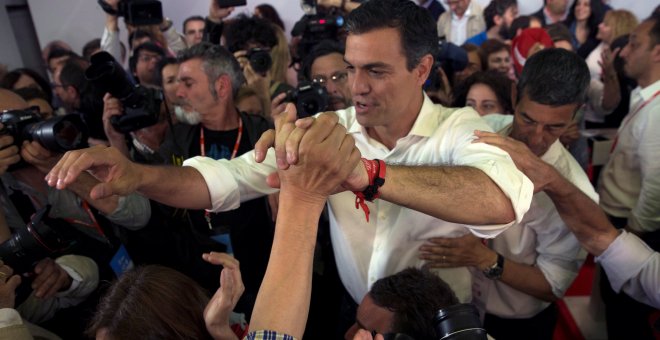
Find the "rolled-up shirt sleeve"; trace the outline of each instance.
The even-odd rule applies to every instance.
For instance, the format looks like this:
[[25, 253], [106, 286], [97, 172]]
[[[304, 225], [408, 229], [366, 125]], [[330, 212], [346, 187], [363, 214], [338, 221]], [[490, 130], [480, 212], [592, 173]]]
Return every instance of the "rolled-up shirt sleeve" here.
[[270, 174], [276, 172], [274, 149], [270, 148], [265, 159], [262, 163], [256, 163], [253, 150], [231, 160], [214, 160], [210, 158], [198, 156], [184, 161], [183, 166], [190, 166], [200, 172], [206, 182], [211, 198], [212, 207], [209, 211], [216, 212], [233, 210], [239, 207], [241, 202], [249, 200], [276, 192], [278, 190], [272, 188], [267, 184], [266, 179]]
[[601, 255], [595, 258], [596, 262], [600, 264], [606, 272], [613, 290], [617, 292], [622, 291], [638, 301], [648, 304], [656, 308], [660, 308], [660, 253], [654, 251], [640, 239], [635, 235], [624, 230], [609, 246]]

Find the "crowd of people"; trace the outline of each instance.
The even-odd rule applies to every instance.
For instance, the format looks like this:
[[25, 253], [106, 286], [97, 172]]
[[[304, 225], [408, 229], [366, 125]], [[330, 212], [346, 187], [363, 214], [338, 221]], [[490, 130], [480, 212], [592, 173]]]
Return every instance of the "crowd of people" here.
[[[387, 335], [421, 339], [439, 339], [437, 312], [464, 303], [476, 308], [482, 329], [495, 339], [552, 339], [559, 315], [557, 303], [571, 286], [589, 253], [603, 269], [599, 279], [609, 338], [653, 339], [660, 334], [657, 320], [660, 304], [660, 169], [654, 151], [660, 147], [657, 112], [660, 108], [660, 6], [647, 18], [638, 18], [626, 9], [615, 9], [600, 0], [549, 0], [532, 16], [519, 16], [517, 0], [492, 0], [484, 9], [472, 0], [379, 0], [359, 1], [319, 0], [291, 29], [291, 40], [276, 10], [268, 3], [257, 6], [252, 15], [230, 16], [235, 9], [210, 0], [208, 15], [190, 15], [179, 31], [167, 17], [155, 25], [126, 24], [129, 46], [122, 44], [118, 0], [103, 0], [106, 19], [102, 36], [87, 43], [79, 56], [63, 41], [50, 42], [42, 51], [48, 74], [25, 68], [0, 71], [0, 338], [195, 339], [381, 339]], [[601, 168], [592, 163], [586, 129], [616, 129], [608, 161]]]

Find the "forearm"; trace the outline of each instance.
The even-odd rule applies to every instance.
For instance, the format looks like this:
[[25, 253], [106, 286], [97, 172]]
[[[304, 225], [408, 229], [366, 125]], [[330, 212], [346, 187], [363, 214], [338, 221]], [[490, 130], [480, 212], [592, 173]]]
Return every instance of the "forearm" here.
[[508, 259], [505, 259], [503, 268], [505, 268], [500, 279], [501, 282], [519, 291], [545, 301], [552, 302], [558, 298], [553, 294], [552, 287], [546, 279], [542, 271], [537, 267], [518, 263]]
[[381, 198], [394, 203], [428, 214], [445, 221], [472, 225], [501, 224], [509, 223], [516, 218], [511, 202], [491, 179], [479, 169], [461, 166], [450, 167], [446, 166], [438, 167], [418, 166], [414, 167], [398, 166], [387, 166], [386, 182], [380, 190]]
[[300, 201], [296, 194], [283, 189], [280, 195], [280, 208], [275, 231], [275, 236], [267, 270], [257, 298], [252, 316], [250, 328], [254, 330], [268, 329], [291, 335], [297, 338], [302, 338], [306, 323], [310, 299], [313, 255], [316, 239], [318, 219], [323, 208], [325, 200], [307, 201]]
[[545, 189], [546, 194], [551, 198], [557, 210], [568, 227], [575, 235], [578, 240], [588, 252], [597, 256], [601, 254], [614, 240], [618, 235], [616, 230], [611, 224], [604, 213], [594, 201], [556, 172], [548, 174], [553, 177], [549, 184]]
[[601, 106], [604, 112], [611, 113], [619, 104], [621, 100], [621, 96], [619, 83], [618, 79], [616, 75], [607, 75], [603, 80], [604, 84], [603, 91], [603, 95], [602, 99]]
[[147, 198], [175, 207], [189, 209], [207, 209], [211, 207], [211, 203], [209, 191], [205, 180], [199, 172], [192, 167], [158, 166], [139, 165], [141, 174], [141, 180], [138, 186], [137, 191]]

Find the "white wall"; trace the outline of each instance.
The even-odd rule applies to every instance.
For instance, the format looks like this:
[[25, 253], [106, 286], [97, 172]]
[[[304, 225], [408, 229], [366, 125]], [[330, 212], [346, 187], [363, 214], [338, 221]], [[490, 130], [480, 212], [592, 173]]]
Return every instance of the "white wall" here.
[[[86, 42], [101, 35], [104, 24], [104, 14], [95, 0], [28, 0], [32, 13], [41, 47], [55, 39], [60, 39], [66, 41], [79, 53]], [[182, 21], [190, 15], [204, 15], [208, 12], [209, 0], [163, 0], [164, 14], [172, 19], [177, 29], [181, 30]], [[262, 3], [269, 3], [277, 9], [285, 23], [287, 32], [290, 32], [293, 25], [303, 14], [298, 0], [248, 0], [248, 6], [238, 8], [233, 15], [240, 13], [250, 14], [255, 6]], [[660, 4], [660, 0], [610, 0], [610, 4], [615, 8], [625, 8], [632, 11], [640, 18], [645, 18], [651, 13], [654, 7]], [[542, 6], [543, 0], [518, 0], [521, 14], [528, 14], [536, 11]], [[491, 0], [474, 0], [485, 6]], [[0, 31], [2, 35], [7, 34]]]

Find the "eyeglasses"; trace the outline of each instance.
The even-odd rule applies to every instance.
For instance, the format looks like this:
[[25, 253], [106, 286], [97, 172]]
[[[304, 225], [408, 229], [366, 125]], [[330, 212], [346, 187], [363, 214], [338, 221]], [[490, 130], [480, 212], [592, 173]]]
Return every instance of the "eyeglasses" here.
[[161, 57], [158, 55], [144, 54], [140, 54], [140, 55], [138, 58], [139, 61], [144, 62], [151, 62], [152, 60], [159, 61], [161, 60]]
[[[336, 72], [330, 76], [329, 80], [333, 82], [333, 83], [337, 85], [341, 85], [345, 83], [346, 82], [348, 77], [348, 73], [344, 71], [340, 72]], [[312, 82], [325, 86], [328, 80], [327, 76], [321, 75], [317, 75], [312, 78]]]

